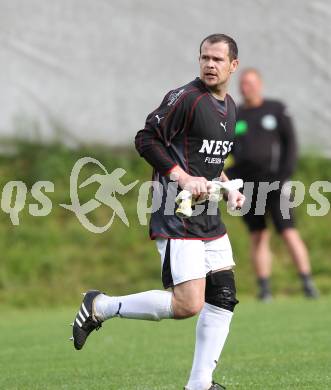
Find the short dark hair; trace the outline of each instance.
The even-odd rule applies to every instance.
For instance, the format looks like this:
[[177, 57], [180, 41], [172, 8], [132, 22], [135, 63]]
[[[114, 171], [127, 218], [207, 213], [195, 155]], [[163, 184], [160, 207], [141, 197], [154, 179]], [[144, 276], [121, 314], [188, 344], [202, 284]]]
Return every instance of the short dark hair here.
[[229, 52], [229, 57], [231, 61], [238, 58], [238, 49], [237, 44], [234, 39], [229, 36], [225, 34], [215, 33], [217, 34], [212, 34], [203, 39], [200, 45], [200, 56], [201, 54], [201, 50], [203, 43], [208, 42], [212, 44], [214, 43], [223, 42], [228, 44]]

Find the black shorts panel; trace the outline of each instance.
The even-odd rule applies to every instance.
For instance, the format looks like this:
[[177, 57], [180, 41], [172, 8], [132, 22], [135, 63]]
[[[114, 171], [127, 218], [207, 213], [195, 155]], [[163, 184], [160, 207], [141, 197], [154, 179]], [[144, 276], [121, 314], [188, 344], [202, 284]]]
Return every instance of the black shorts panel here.
[[284, 230], [288, 228], [293, 228], [295, 225], [293, 209], [289, 209], [290, 218], [284, 218], [281, 211], [280, 204], [280, 197], [285, 195], [282, 195], [280, 190], [275, 190], [270, 192], [267, 197], [266, 204], [266, 211], [264, 215], [255, 215], [255, 211], [257, 194], [257, 190], [254, 190], [251, 207], [248, 213], [243, 216], [244, 221], [248, 227], [251, 232], [264, 230], [267, 226], [267, 220], [268, 216], [270, 216], [277, 232], [280, 233]]
[[165, 289], [167, 289], [171, 287], [173, 287], [173, 280], [171, 271], [170, 254], [170, 249], [171, 241], [172, 240], [168, 239], [166, 248], [165, 257], [163, 262], [162, 273], [162, 282]]

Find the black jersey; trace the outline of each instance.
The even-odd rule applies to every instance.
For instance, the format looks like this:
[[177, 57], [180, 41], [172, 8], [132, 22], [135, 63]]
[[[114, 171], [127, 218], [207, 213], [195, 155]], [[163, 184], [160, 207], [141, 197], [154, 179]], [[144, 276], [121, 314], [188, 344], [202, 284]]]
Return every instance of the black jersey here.
[[160, 208], [152, 213], [150, 224], [150, 232], [151, 238], [162, 237], [168, 238], [211, 239], [219, 237], [226, 233], [225, 227], [220, 218], [219, 210], [213, 215], [207, 215], [207, 204], [204, 211], [200, 215], [185, 219], [177, 217], [171, 209], [169, 213], [166, 203], [170, 196], [166, 196], [169, 186], [170, 180], [167, 174], [177, 165], [192, 176], [201, 176], [211, 180], [220, 176], [226, 159], [233, 145], [236, 117], [236, 107], [231, 97], [227, 94], [224, 102], [220, 102], [212, 96], [201, 80], [198, 78], [188, 84], [169, 92], [163, 100], [160, 106], [147, 117], [144, 129], [139, 131], [135, 140], [136, 150], [154, 167], [153, 179], [162, 185], [158, 188], [153, 190], [153, 204], [161, 203]]
[[254, 108], [246, 108], [243, 106], [239, 106], [238, 111], [236, 129], [236, 142], [232, 152], [234, 157], [235, 163], [227, 172], [230, 177], [240, 177], [247, 181], [271, 181], [278, 180], [283, 182], [291, 176], [294, 170], [297, 156], [297, 150], [295, 136], [292, 122], [285, 107], [281, 102], [273, 100], [265, 100], [261, 106]]

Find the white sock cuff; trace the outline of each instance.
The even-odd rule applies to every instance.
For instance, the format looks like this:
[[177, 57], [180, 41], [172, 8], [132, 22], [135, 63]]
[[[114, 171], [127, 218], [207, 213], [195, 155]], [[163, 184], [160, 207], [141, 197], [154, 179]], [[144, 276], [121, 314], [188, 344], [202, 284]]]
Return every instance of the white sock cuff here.
[[167, 293], [168, 298], [165, 304], [165, 312], [167, 316], [167, 318], [174, 318], [174, 314], [172, 304], [173, 293], [168, 291], [163, 291], [166, 293]]
[[168, 291], [152, 290], [145, 293], [149, 295], [152, 300], [153, 300], [157, 298], [158, 304], [155, 308], [154, 315], [154, 319], [158, 321], [162, 319], [173, 318], [172, 299], [173, 294]]
[[234, 313], [226, 309], [222, 308], [216, 306], [205, 302], [204, 306], [202, 310], [203, 311], [214, 314], [220, 314], [224, 316], [229, 316], [227, 317], [232, 318], [233, 314]]

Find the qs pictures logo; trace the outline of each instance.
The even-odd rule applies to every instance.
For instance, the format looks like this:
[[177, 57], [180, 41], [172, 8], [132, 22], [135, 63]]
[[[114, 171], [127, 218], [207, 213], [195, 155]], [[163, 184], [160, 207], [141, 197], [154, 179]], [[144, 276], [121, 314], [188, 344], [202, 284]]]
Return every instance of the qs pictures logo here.
[[[104, 165], [99, 161], [91, 157], [83, 157], [75, 163], [70, 175], [70, 204], [60, 204], [59, 206], [73, 213], [84, 228], [93, 233], [99, 234], [107, 231], [112, 225], [116, 217], [129, 227], [129, 220], [121, 201], [137, 184], [139, 179], [125, 185], [122, 180], [127, 172], [122, 168], [117, 168], [109, 173]], [[16, 226], [20, 224], [20, 214], [26, 207], [29, 214], [35, 217], [42, 217], [47, 216], [51, 213], [53, 205], [51, 200], [46, 194], [55, 192], [55, 185], [50, 181], [38, 181], [30, 188], [22, 181], [10, 181], [3, 186], [1, 196], [1, 208], [4, 213], [8, 214], [12, 224]], [[314, 181], [307, 190], [304, 183], [297, 181], [291, 181], [282, 186], [280, 205], [281, 211], [285, 219], [289, 218], [289, 210], [299, 206], [304, 200], [308, 190], [309, 195], [313, 203], [306, 203], [307, 214], [315, 217], [328, 215], [330, 208], [329, 198], [323, 194], [331, 192], [331, 181]], [[173, 215], [175, 211], [175, 197], [181, 189], [178, 186], [178, 181], [170, 178], [171, 182], [166, 189], [159, 181], [147, 181], [140, 184], [136, 206], [138, 220], [142, 226], [147, 225], [148, 221], [147, 217], [161, 208], [162, 204], [166, 204], [165, 215]], [[267, 193], [280, 188], [280, 181], [258, 183], [257, 207], [255, 209], [255, 215], [264, 215]], [[225, 144], [221, 145], [212, 140], [204, 140], [200, 153], [213, 154], [220, 154], [228, 151], [231, 145]], [[93, 216], [92, 212], [102, 206], [106, 206], [110, 210], [109, 219], [103, 226], [97, 226], [93, 221]], [[243, 190], [246, 201], [240, 213], [243, 215], [249, 211], [255, 182], [245, 182]], [[81, 202], [84, 189], [93, 184], [98, 186], [92, 197], [85, 202]], [[98, 171], [85, 179], [87, 173], [81, 172], [84, 168], [93, 164]], [[153, 198], [150, 202], [151, 188], [153, 191]], [[214, 212], [218, 212], [216, 206]]]
[[[70, 178], [70, 193], [71, 205], [60, 204], [60, 206], [72, 211], [76, 216], [82, 225], [88, 230], [94, 233], [102, 233], [110, 228], [116, 215], [129, 227], [129, 222], [124, 209], [121, 203], [115, 196], [124, 195], [130, 191], [138, 182], [137, 180], [130, 184], [124, 185], [120, 179], [125, 175], [126, 171], [122, 168], [117, 168], [109, 174], [107, 170], [98, 160], [90, 157], [84, 157], [76, 162], [72, 170]], [[86, 215], [103, 204], [107, 206], [112, 210], [112, 215], [108, 223], [103, 226], [97, 226], [92, 223]], [[80, 204], [78, 190], [93, 183], [98, 183], [99, 187], [95, 194], [94, 198], [83, 204]], [[83, 167], [88, 164], [94, 164], [100, 167], [104, 174], [94, 174], [78, 186], [79, 175]]]

